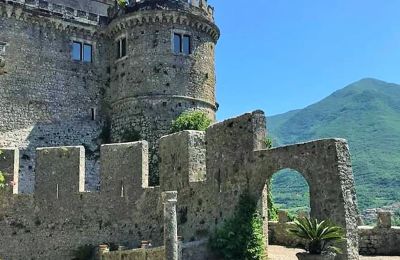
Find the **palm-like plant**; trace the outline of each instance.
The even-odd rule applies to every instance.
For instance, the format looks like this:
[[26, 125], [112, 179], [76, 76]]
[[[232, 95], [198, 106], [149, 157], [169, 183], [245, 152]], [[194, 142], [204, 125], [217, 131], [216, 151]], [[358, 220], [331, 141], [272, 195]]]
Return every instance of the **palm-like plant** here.
[[302, 218], [294, 220], [295, 228], [289, 229], [289, 232], [300, 238], [304, 239], [308, 241], [308, 245], [306, 249], [310, 254], [321, 254], [325, 252], [341, 253], [340, 249], [333, 245], [344, 240], [344, 230], [340, 227], [329, 222], [324, 220], [320, 222], [316, 219]]

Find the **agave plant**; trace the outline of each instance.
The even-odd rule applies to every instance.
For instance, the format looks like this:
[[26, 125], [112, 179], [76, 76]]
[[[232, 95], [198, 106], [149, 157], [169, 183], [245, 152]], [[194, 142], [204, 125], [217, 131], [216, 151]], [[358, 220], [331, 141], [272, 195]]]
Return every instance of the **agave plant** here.
[[289, 232], [300, 238], [307, 240], [308, 242], [306, 249], [310, 254], [319, 254], [331, 252], [334, 253], [341, 253], [340, 249], [334, 246], [335, 244], [344, 240], [344, 230], [340, 227], [331, 223], [331, 222], [325, 220], [320, 222], [316, 219], [302, 218], [294, 220], [295, 228], [289, 229]]

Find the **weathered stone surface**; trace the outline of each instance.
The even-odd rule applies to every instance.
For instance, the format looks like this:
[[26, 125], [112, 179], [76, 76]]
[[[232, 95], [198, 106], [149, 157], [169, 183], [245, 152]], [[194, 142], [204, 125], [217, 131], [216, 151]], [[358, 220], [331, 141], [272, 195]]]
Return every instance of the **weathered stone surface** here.
[[[205, 134], [194, 131], [187, 131], [164, 137], [161, 142], [162, 148], [160, 167], [163, 180], [160, 187], [146, 187], [147, 165], [147, 142], [104, 145], [101, 150], [102, 183], [99, 192], [92, 193], [82, 192], [82, 179], [87, 177], [84, 171], [83, 147], [42, 148], [38, 150], [37, 189], [33, 196], [13, 196], [1, 197], [0, 224], [0, 256], [9, 259], [24, 259], [28, 256], [47, 259], [70, 259], [72, 251], [83, 244], [97, 245], [107, 241], [135, 248], [144, 240], [151, 240], [154, 247], [163, 245], [162, 209], [161, 192], [175, 186], [178, 193], [177, 213], [178, 231], [184, 242], [206, 240], [213, 231], [232, 215], [242, 193], [248, 191], [260, 199], [265, 219], [265, 194], [267, 181], [274, 173], [282, 168], [293, 168], [306, 174], [311, 190], [311, 216], [330, 219], [346, 228], [347, 238], [343, 259], [357, 259], [357, 254], [353, 254], [352, 249], [357, 250], [357, 240], [353, 241], [353, 219], [357, 220], [357, 213], [350, 164], [348, 160], [347, 145], [343, 140], [331, 139], [263, 151], [265, 131], [265, 116], [260, 110], [212, 125]], [[192, 182], [189, 177], [196, 171], [206, 169], [206, 175]], [[328, 187], [328, 193], [318, 187]], [[189, 167], [178, 171], [179, 167]], [[177, 178], [176, 182], [167, 178]], [[266, 234], [268, 225], [265, 220]]]

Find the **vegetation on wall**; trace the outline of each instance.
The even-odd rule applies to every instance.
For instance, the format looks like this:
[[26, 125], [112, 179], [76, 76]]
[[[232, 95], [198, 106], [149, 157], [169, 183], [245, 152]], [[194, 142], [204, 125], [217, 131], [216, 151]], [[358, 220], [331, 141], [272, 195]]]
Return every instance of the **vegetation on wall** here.
[[189, 112], [185, 112], [180, 115], [177, 119], [172, 122], [171, 129], [171, 133], [175, 133], [181, 131], [187, 130], [191, 130], [204, 131], [211, 125], [212, 121], [211, 119], [207, 117], [206, 113], [199, 111], [193, 111]]
[[225, 221], [221, 228], [217, 229], [214, 234], [210, 236], [210, 248], [220, 257], [227, 260], [247, 259], [250, 260], [262, 260], [266, 259], [266, 239], [263, 233], [263, 222], [259, 212], [257, 210], [257, 200], [245, 192], [240, 198], [233, 217]]
[[6, 184], [6, 180], [4, 175], [3, 172], [0, 171], [0, 189], [5, 188]]
[[128, 5], [128, 1], [126, 0], [117, 0], [117, 3], [119, 6], [124, 8], [125, 7]]
[[267, 206], [268, 204], [268, 220], [273, 221], [277, 221], [278, 219], [278, 213], [279, 209], [278, 208], [275, 204], [274, 199], [272, 193], [272, 187], [271, 180], [268, 185]]

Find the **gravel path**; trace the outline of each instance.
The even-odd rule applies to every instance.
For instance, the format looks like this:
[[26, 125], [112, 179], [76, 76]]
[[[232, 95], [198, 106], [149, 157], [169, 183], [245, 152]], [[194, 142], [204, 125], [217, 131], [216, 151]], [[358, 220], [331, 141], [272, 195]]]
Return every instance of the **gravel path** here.
[[[304, 251], [301, 249], [292, 248], [288, 248], [281, 246], [270, 245], [268, 246], [269, 254], [269, 260], [297, 260], [296, 253]], [[384, 256], [368, 257], [362, 256], [361, 255], [360, 260], [400, 260], [400, 256]]]

